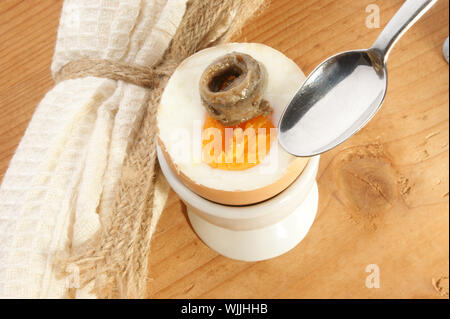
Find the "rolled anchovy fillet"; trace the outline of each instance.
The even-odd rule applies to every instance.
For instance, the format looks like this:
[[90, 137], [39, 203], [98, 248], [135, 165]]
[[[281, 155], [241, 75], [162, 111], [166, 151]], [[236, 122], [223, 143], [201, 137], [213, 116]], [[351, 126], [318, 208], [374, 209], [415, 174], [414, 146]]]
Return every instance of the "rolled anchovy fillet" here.
[[202, 75], [200, 82], [200, 92], [202, 103], [208, 112], [210, 116], [227, 126], [234, 126], [258, 116], [267, 114], [271, 112], [270, 104], [262, 98], [267, 85], [267, 74], [263, 65], [248, 55], [243, 53], [233, 52], [218, 59], [208, 66]]

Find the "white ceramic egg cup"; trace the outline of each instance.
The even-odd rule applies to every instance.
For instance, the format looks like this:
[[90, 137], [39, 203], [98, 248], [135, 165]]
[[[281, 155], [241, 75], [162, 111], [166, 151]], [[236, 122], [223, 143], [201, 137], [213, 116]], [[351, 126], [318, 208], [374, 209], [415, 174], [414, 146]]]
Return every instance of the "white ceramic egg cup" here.
[[160, 148], [158, 147], [157, 154], [162, 171], [170, 185], [186, 205], [189, 219], [192, 227], [205, 244], [222, 255], [232, 259], [243, 261], [260, 261], [280, 256], [295, 247], [305, 237], [313, 223], [318, 207], [318, 190], [316, 180], [319, 163], [319, 156], [311, 158], [301, 175], [288, 188], [278, 195], [264, 202], [247, 206], [228, 206], [212, 202], [199, 196], [183, 184], [171, 170]]

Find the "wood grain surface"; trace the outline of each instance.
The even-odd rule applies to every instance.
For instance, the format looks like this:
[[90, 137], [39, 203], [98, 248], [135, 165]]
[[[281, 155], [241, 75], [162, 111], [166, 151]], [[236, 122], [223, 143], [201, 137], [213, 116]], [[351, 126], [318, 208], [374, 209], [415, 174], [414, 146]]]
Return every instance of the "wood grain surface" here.
[[[218, 255], [199, 240], [188, 223], [184, 206], [172, 191], [153, 240], [148, 285], [148, 298], [448, 298], [449, 240], [449, 67], [442, 57], [442, 45], [449, 31], [449, 0], [441, 0], [401, 39], [389, 57], [389, 89], [384, 106], [366, 128], [342, 145], [322, 156], [318, 178], [320, 197], [319, 211], [314, 224], [306, 238], [295, 248], [283, 256], [265, 262], [249, 263], [234, 261]], [[1, 0], [0, 5], [0, 178], [2, 177], [38, 103], [53, 84], [49, 69], [51, 61], [61, 5], [60, 0]], [[367, 7], [370, 3], [380, 6], [381, 28], [385, 25], [402, 4], [403, 0], [273, 0], [264, 12], [249, 23], [235, 40], [264, 43], [281, 51], [291, 58], [308, 74], [325, 58], [340, 51], [369, 47], [382, 29], [366, 28]], [[366, 266], [377, 264], [380, 270], [380, 288], [367, 288], [365, 284], [367, 275]]]

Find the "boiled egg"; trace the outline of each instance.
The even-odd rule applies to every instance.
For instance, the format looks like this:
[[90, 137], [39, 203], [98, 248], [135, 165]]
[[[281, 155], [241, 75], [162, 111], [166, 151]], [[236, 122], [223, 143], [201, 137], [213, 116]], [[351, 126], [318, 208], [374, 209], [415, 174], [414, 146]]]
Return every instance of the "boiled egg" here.
[[[282, 149], [277, 140], [277, 126], [282, 113], [305, 79], [304, 74], [296, 64], [280, 52], [263, 44], [249, 43], [229, 43], [200, 51], [183, 61], [172, 75], [162, 95], [157, 115], [157, 123], [159, 135], [159, 144], [166, 160], [173, 171], [184, 184], [197, 194], [211, 201], [227, 205], [248, 205], [261, 202], [277, 195], [289, 186], [301, 173], [308, 162], [308, 158], [296, 158]], [[217, 118], [206, 107], [199, 88], [202, 77], [208, 67], [222, 57], [234, 53], [239, 53], [249, 56], [261, 64], [265, 73], [265, 81], [262, 96], [270, 111], [231, 125]], [[240, 74], [224, 77], [224, 83], [218, 86], [218, 90], [226, 91]]]

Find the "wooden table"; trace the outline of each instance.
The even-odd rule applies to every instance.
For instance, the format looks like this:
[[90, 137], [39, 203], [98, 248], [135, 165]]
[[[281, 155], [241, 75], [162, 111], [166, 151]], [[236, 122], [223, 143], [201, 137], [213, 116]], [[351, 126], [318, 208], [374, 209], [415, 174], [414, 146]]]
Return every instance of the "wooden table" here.
[[[382, 109], [364, 130], [336, 149], [322, 156], [319, 174], [320, 206], [316, 220], [309, 234], [295, 249], [276, 259], [255, 263], [233, 261], [219, 255], [204, 245], [193, 232], [186, 219], [185, 209], [176, 195], [172, 192], [153, 240], [148, 285], [148, 297], [155, 298], [429, 298], [443, 298], [433, 286], [432, 281], [448, 294], [449, 252], [449, 67], [442, 57], [442, 45], [448, 34], [449, 20], [449, 0], [442, 0], [401, 40], [392, 53], [389, 60], [390, 84], [386, 101]], [[62, 2], [55, 0], [30, 1], [1, 0], [0, 8], [0, 176], [4, 173], [37, 104], [53, 84], [49, 70]], [[261, 42], [280, 50], [295, 61], [307, 74], [326, 57], [343, 50], [364, 48], [370, 46], [381, 30], [366, 28], [367, 6], [374, 2], [380, 7], [381, 27], [386, 24], [403, 2], [399, 0], [341, 0], [273, 0], [270, 6], [246, 27], [236, 41]], [[366, 288], [366, 267], [373, 264], [379, 266], [380, 288]]]

